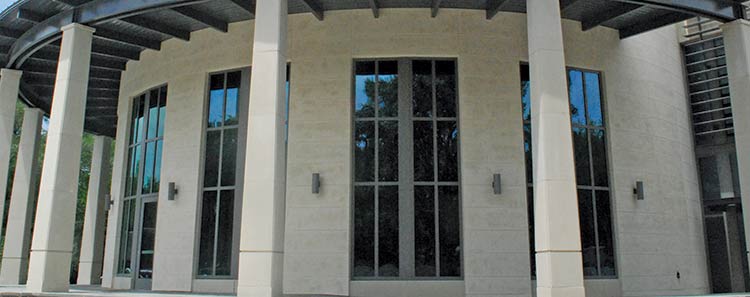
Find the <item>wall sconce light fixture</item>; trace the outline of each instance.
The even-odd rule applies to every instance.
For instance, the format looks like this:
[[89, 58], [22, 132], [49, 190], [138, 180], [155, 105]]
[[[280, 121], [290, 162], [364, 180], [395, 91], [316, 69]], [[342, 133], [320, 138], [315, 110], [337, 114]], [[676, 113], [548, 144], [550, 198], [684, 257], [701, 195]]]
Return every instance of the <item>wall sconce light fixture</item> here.
[[312, 176], [312, 193], [315, 194], [319, 194], [320, 192], [320, 188], [321, 184], [320, 179], [320, 174], [318, 173], [313, 173]]
[[498, 195], [502, 194], [501, 179], [501, 174], [497, 173], [495, 174], [493, 174], [493, 180], [492, 185], [494, 194], [497, 195]]
[[634, 189], [634, 194], [637, 200], [644, 200], [645, 198], [644, 186], [643, 181], [636, 181]]
[[176, 182], [169, 182], [168, 185], [168, 200], [171, 201], [175, 200], [175, 197], [178, 193], [178, 189], [175, 183]]

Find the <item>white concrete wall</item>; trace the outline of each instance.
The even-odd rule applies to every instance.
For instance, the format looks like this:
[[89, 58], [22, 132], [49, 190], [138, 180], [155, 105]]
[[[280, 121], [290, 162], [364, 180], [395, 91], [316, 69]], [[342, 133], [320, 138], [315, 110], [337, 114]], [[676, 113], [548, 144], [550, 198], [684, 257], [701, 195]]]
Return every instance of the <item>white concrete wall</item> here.
[[[529, 296], [532, 291], [529, 268], [525, 178], [521, 116], [519, 64], [527, 59], [525, 20], [524, 14], [501, 13], [489, 22], [482, 11], [442, 9], [436, 19], [425, 9], [384, 9], [376, 20], [369, 10], [328, 11], [322, 23], [309, 14], [289, 16], [289, 54], [291, 65], [291, 93], [288, 168], [284, 290], [286, 294], [316, 294], [377, 296], [391, 289], [350, 281], [351, 108], [353, 58], [403, 57], [453, 57], [458, 59], [463, 214], [464, 282], [445, 284], [446, 288], [462, 286], [466, 296]], [[697, 179], [677, 36], [674, 26], [622, 41], [613, 29], [599, 28], [582, 33], [578, 22], [564, 22], [567, 64], [603, 72], [609, 139], [610, 169], [614, 202], [618, 280], [587, 280], [590, 296], [682, 294], [708, 291]], [[162, 192], [158, 212], [154, 290], [200, 291], [193, 279], [199, 190], [206, 78], [209, 72], [250, 65], [253, 21], [232, 24], [228, 34], [207, 29], [193, 33], [190, 43], [176, 40], [165, 41], [160, 52], [145, 51], [140, 61], [130, 62], [122, 80], [113, 191], [116, 201], [122, 199], [127, 130], [130, 98], [154, 86], [169, 83], [169, 96], [161, 182], [176, 181], [181, 191], [176, 201], [168, 201]], [[107, 261], [115, 261], [118, 220], [109, 223]], [[647, 200], [635, 202], [631, 187], [636, 179], [646, 182]], [[499, 196], [491, 194], [491, 175], [496, 172], [503, 173], [504, 193]], [[310, 194], [310, 175], [320, 171], [323, 184], [321, 194]], [[682, 279], [674, 277], [679, 269]], [[111, 216], [119, 213], [114, 207]]]

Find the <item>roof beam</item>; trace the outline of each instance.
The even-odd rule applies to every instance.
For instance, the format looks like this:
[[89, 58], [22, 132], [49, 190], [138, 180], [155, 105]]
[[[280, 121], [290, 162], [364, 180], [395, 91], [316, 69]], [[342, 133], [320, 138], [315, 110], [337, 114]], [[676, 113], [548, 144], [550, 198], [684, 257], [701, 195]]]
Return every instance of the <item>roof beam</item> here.
[[0, 36], [16, 39], [20, 38], [24, 33], [25, 32], [13, 29], [12, 29], [0, 27]]
[[619, 17], [630, 12], [638, 9], [643, 6], [638, 5], [625, 3], [621, 3], [615, 7], [609, 8], [605, 10], [600, 12], [592, 17], [583, 19], [581, 23], [583, 32], [598, 26], [605, 22]]
[[63, 4], [70, 7], [75, 7], [86, 3], [90, 1], [91, 0], [52, 0], [55, 2]]
[[190, 32], [188, 31], [175, 28], [158, 21], [156, 21], [139, 16], [131, 16], [133, 17], [126, 18], [119, 20], [121, 21], [156, 32], [176, 38], [186, 41], [190, 41]]
[[100, 38], [118, 42], [130, 45], [154, 50], [159, 51], [161, 47], [161, 43], [160, 41], [143, 38], [122, 33], [123, 32], [117, 32], [102, 28], [97, 28], [93, 36]]
[[692, 17], [693, 16], [688, 14], [677, 12], [669, 12], [671, 13], [661, 14], [653, 17], [648, 20], [637, 23], [628, 27], [622, 28], [619, 31], [620, 38], [623, 39], [665, 26], [668, 25], [679, 22]]
[[322, 7], [318, 1], [316, 0], [302, 0], [303, 4], [307, 6], [308, 8], [317, 19], [321, 21], [324, 20], [324, 11]]
[[229, 0], [237, 6], [241, 8], [252, 15], [254, 18], [255, 12], [255, 4], [250, 0]]
[[378, 0], [369, 0], [369, 4], [372, 10], [372, 11], [374, 18], [379, 18], [379, 10], [380, 6], [379, 5]]
[[212, 16], [207, 13], [202, 12], [190, 7], [178, 7], [172, 8], [172, 10], [184, 16], [204, 24], [222, 32], [228, 32], [228, 23], [222, 20], [216, 18]]
[[431, 0], [431, 17], [435, 18], [438, 15], [440, 7], [441, 1], [442, 0]]
[[[122, 59], [131, 60], [140, 60], [140, 52], [135, 50], [115, 48], [94, 43], [92, 46], [92, 55], [99, 56], [106, 58]], [[59, 44], [53, 44], [55, 43], [46, 45], [47, 48], [53, 49], [59, 53], [60, 48]], [[2, 51], [1, 47], [0, 51]]]
[[486, 18], [487, 20], [491, 20], [502, 8], [508, 1], [509, 0], [489, 0], [487, 1], [486, 14]]
[[686, 14], [698, 15], [719, 20], [724, 22], [742, 18], [741, 13], [745, 7], [738, 1], [703, 0], [613, 0], [615, 1], [636, 4], [678, 12]]
[[561, 13], [573, 6], [576, 2], [581, 1], [579, 0], [560, 0], [560, 7]]
[[47, 19], [48, 17], [44, 15], [27, 9], [21, 8], [17, 11], [16, 17], [17, 19], [21, 19], [36, 23], [42, 22], [43, 21]]

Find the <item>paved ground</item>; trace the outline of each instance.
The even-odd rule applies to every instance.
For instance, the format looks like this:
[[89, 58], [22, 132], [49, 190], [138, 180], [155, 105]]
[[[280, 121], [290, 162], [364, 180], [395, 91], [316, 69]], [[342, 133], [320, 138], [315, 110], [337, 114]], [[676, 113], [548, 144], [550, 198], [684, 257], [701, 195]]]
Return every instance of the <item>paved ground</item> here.
[[[89, 297], [229, 297], [235, 295], [207, 294], [175, 293], [165, 292], [133, 291], [125, 291], [107, 290], [97, 286], [78, 286], [72, 285], [70, 292], [64, 293], [53, 293], [33, 294], [25, 292], [25, 286], [0, 286], [0, 297]], [[698, 296], [667, 296], [670, 297], [750, 297], [750, 293], [736, 293], [734, 294], [718, 294]]]
[[0, 286], [0, 297], [25, 297], [29, 296], [40, 297], [121, 297], [221, 297], [234, 296], [232, 295], [208, 294], [199, 294], [177, 293], [162, 292], [126, 291], [105, 290], [98, 286], [71, 286], [70, 292], [64, 293], [53, 293], [33, 294], [25, 292], [25, 286]]

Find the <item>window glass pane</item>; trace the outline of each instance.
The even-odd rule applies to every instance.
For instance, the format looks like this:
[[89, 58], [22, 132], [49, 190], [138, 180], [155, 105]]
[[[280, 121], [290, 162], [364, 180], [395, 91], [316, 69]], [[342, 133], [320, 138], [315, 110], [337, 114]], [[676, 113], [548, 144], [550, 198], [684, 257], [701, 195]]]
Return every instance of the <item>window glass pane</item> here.
[[530, 124], [523, 124], [524, 136], [524, 144], [525, 156], [526, 178], [526, 183], [533, 183], [533, 166], [532, 153], [531, 148], [532, 150], [531, 128]]
[[198, 275], [207, 276], [213, 275], [213, 265], [214, 243], [216, 224], [216, 215], [217, 193], [216, 191], [208, 191], [203, 193], [203, 197], [201, 213], [201, 228], [198, 270]]
[[525, 121], [530, 121], [531, 119], [531, 109], [530, 86], [530, 82], [528, 81], [522, 81], [521, 85], [522, 97], [522, 108], [523, 112], [522, 113], [524, 122]]
[[134, 160], [134, 148], [129, 148], [128, 151], [127, 176], [126, 174], [125, 198], [133, 195], [132, 190], [133, 176], [134, 168], [133, 164]]
[[587, 130], [584, 128], [573, 128], [573, 132], [572, 134], [573, 138], [575, 162], [576, 180], [578, 185], [591, 185], [591, 174], [588, 140]]
[[213, 187], [217, 186], [220, 153], [221, 147], [221, 131], [208, 131], [206, 141], [206, 146], [204, 170], [204, 187]]
[[534, 191], [533, 187], [527, 187], [527, 212], [529, 236], [530, 265], [531, 275], [534, 276], [536, 275], [535, 241], [534, 218]]
[[414, 186], [414, 212], [415, 260], [415, 270], [416, 276], [421, 277], [436, 276], [436, 270], [435, 243], [436, 239], [435, 228], [435, 195], [433, 186]]
[[139, 278], [151, 279], [153, 274], [153, 266], [154, 248], [156, 224], [157, 206], [155, 202], [143, 203], [143, 214], [141, 232], [142, 230], [141, 238], [139, 272]]
[[584, 99], [583, 83], [583, 79], [581, 71], [576, 70], [570, 70], [568, 75], [569, 91], [570, 106], [571, 120], [573, 124], [586, 125], [586, 119]]
[[375, 84], [376, 79], [375, 72], [375, 62], [356, 62], [355, 79], [355, 117], [374, 117], [375, 115]]
[[355, 181], [359, 182], [366, 181], [374, 181], [375, 159], [375, 146], [374, 141], [375, 135], [374, 122], [370, 121], [365, 121], [363, 122], [356, 122], [355, 141]]
[[379, 197], [378, 211], [378, 242], [379, 276], [387, 276], [394, 277], [399, 276], [399, 207], [398, 186], [380, 186], [378, 195]]
[[362, 277], [375, 276], [375, 251], [374, 247], [375, 231], [375, 216], [374, 187], [368, 186], [357, 186], [355, 189], [354, 214], [354, 267], [353, 275], [356, 277]]
[[160, 182], [161, 164], [161, 160], [163, 145], [163, 140], [158, 140], [156, 146], [156, 153], [154, 169], [152, 189], [152, 192], [158, 192], [160, 188]]
[[218, 215], [218, 228], [216, 254], [216, 275], [220, 275], [227, 276], [231, 274], [232, 252], [233, 243], [232, 242], [233, 233], [234, 203], [234, 190], [225, 190], [220, 192], [220, 199]]
[[598, 241], [600, 257], [601, 275], [612, 276], [616, 275], [615, 264], [615, 259], [613, 239], [610, 199], [608, 191], [596, 191], [596, 205], [597, 217]]
[[436, 74], [435, 82], [437, 110], [437, 117], [456, 117], [456, 86], [455, 65], [455, 61], [435, 61], [435, 76]]
[[137, 106], [136, 115], [135, 126], [135, 142], [142, 142], [145, 135], [143, 130], [144, 130], [146, 96], [145, 94], [139, 97]]
[[241, 80], [241, 71], [231, 72], [232, 73], [227, 74], [227, 93], [226, 97], [225, 118], [225, 125], [238, 125], [238, 103], [239, 91]]
[[717, 157], [715, 155], [713, 156], [704, 157], [699, 159], [699, 164], [701, 181], [702, 197], [707, 200], [714, 199], [720, 199], [721, 197], [720, 185], [718, 171]]
[[151, 188], [153, 180], [154, 160], [155, 159], [156, 143], [154, 142], [150, 142], [146, 144], [146, 150], [144, 172], [142, 184], [142, 193], [144, 194], [151, 193]]
[[209, 106], [208, 119], [207, 123], [209, 128], [212, 127], [220, 127], [223, 121], [224, 99], [224, 74], [211, 75], [209, 99]]
[[413, 117], [432, 117], [432, 102], [433, 98], [432, 85], [432, 61], [416, 60], [412, 62], [413, 67], [412, 88], [413, 95], [412, 101]]
[[438, 127], [437, 141], [438, 165], [438, 173], [439, 181], [458, 181], [458, 129], [456, 121], [441, 121], [437, 123]]
[[439, 186], [439, 229], [440, 269], [440, 276], [449, 276], [456, 277], [461, 275], [461, 255], [460, 232], [459, 201], [458, 186]]
[[396, 117], [398, 113], [398, 66], [397, 61], [380, 61], [378, 67], [378, 83], [379, 117]]
[[609, 186], [608, 182], [608, 178], [606, 146], [605, 130], [595, 129], [591, 129], [591, 145], [594, 170], [595, 186], [607, 187]]
[[223, 139], [222, 154], [221, 179], [221, 186], [232, 186], [236, 184], [236, 172], [237, 162], [236, 158], [237, 150], [238, 129], [234, 128], [225, 130]]
[[135, 100], [134, 100], [132, 113], [131, 120], [130, 143], [131, 144], [135, 144], [137, 141], [138, 137], [138, 133], [140, 130], [138, 118], [139, 118], [139, 112], [141, 108], [140, 104], [142, 104], [140, 97]]
[[135, 206], [134, 200], [130, 199], [131, 200], [125, 200], [123, 204], [123, 215], [121, 229], [121, 238], [119, 250], [118, 273], [121, 274], [128, 274], [132, 273], [131, 258], [132, 260], [132, 243], [134, 222]]
[[141, 158], [143, 150], [143, 144], [137, 146], [133, 149], [135, 150], [133, 162], [133, 169], [132, 174], [133, 182], [131, 185], [131, 192], [134, 196], [136, 194], [139, 187], [138, 178], [140, 174], [141, 162]]
[[413, 121], [414, 152], [414, 181], [434, 181], [433, 136], [432, 122], [428, 121]]
[[589, 125], [599, 126], [603, 126], [603, 120], [601, 102], [599, 79], [599, 75], [597, 73], [585, 72], [586, 97], [588, 112], [588, 119]]
[[379, 181], [397, 181], [399, 164], [398, 159], [398, 121], [381, 121], [379, 124], [378, 138], [379, 136], [378, 159]]
[[158, 123], [158, 118], [159, 112], [158, 99], [159, 93], [158, 88], [154, 90], [150, 91], [149, 104], [148, 116], [148, 120], [147, 139], [151, 139], [157, 137]]
[[582, 190], [578, 189], [578, 199], [580, 220], [581, 240], [584, 276], [591, 276], [598, 275], [597, 260], [597, 248], [595, 236], [594, 209], [592, 194], [591, 190]]
[[159, 117], [158, 136], [163, 136], [164, 134], [165, 118], [166, 109], [167, 95], [167, 87], [165, 86], [160, 89]]

